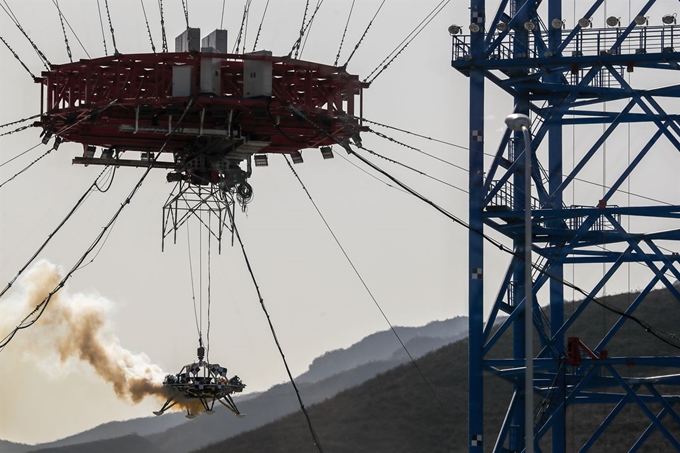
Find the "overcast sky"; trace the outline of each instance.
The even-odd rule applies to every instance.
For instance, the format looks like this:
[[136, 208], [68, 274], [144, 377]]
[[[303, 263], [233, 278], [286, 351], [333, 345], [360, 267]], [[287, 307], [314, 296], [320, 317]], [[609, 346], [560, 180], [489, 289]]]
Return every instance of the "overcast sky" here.
[[[336, 148], [336, 159], [324, 160], [314, 149], [303, 152], [305, 163], [295, 167], [327, 221], [392, 324], [413, 326], [467, 314], [467, 232], [425, 204], [365, 173], [360, 162]], [[246, 216], [238, 213], [237, 222], [270, 315], [294, 375], [304, 372], [314, 358], [330, 350], [347, 346], [376, 331], [389, 327], [280, 155], [271, 156], [269, 168], [256, 168], [250, 181], [256, 194]], [[171, 189], [163, 170], [153, 171], [120, 219], [94, 262], [76, 273], [65, 288], [70, 297], [108, 300], [112, 332], [125, 348], [174, 373], [194, 358], [197, 344], [186, 228], [161, 253], [161, 209]], [[24, 352], [21, 345], [39, 341], [28, 328], [0, 356], [0, 376], [35, 390], [19, 397], [2, 392], [0, 438], [31, 443], [54, 440], [112, 420], [148, 415], [159, 406], [155, 400], [134, 405], [118, 400], [112, 390], [86, 365], [74, 360], [62, 365], [52, 356]], [[468, 80], [450, 67], [451, 46], [447, 26], [468, 23], [467, 1], [453, 1], [364, 93], [365, 118], [467, 147]], [[65, 144], [0, 190], [0, 287], [10, 280], [81, 196], [102, 168], [71, 165], [71, 159], [83, 153], [79, 144]], [[251, 391], [261, 391], [287, 378], [239, 248], [226, 241], [219, 256], [213, 249], [211, 359], [239, 375]], [[94, 193], [40, 256], [68, 270], [105, 225], [143, 173], [142, 169], [120, 168], [108, 193]], [[382, 161], [375, 162], [463, 219], [467, 219], [467, 173], [365, 132], [363, 144], [456, 186], [450, 187]], [[364, 79], [439, 2], [388, 0], [347, 69]], [[632, 175], [629, 192], [680, 204], [680, 158], [667, 140], [662, 138], [651, 157]], [[40, 113], [40, 89], [5, 47], [0, 52], [0, 124]], [[54, 65], [69, 62], [56, 8], [50, 0], [8, 1], [24, 28]], [[351, 4], [349, 0], [325, 0], [311, 29], [301, 59], [329, 64], [334, 62]], [[298, 37], [305, 0], [274, 1], [269, 6], [257, 47], [285, 56]], [[152, 51], [139, 1], [111, 0], [109, 4], [118, 51], [125, 54]], [[62, 10], [92, 59], [105, 55], [96, 1], [60, 0]], [[653, 131], [644, 126], [623, 131], [611, 139], [608, 153], [587, 177], [591, 182], [611, 184], [625, 164], [628, 147], [635, 153]], [[487, 84], [486, 152], [493, 153], [503, 132], [503, 118], [512, 111], [512, 99]], [[467, 151], [376, 127], [384, 133], [466, 169]], [[189, 228], [197, 302], [203, 301], [203, 328], [205, 333], [207, 280], [205, 248], [199, 255], [199, 226], [194, 221]], [[340, 60], [344, 63], [381, 1], [361, 0], [355, 5]], [[219, 27], [222, 1], [189, 1], [189, 23], [204, 35]], [[0, 18], [2, 35], [35, 75], [43, 68], [30, 46], [2, 11]], [[571, 154], [582, 155], [603, 130], [599, 125], [572, 132], [565, 129], [565, 170], [571, 167]], [[0, 138], [0, 161], [5, 161], [40, 142], [38, 128]], [[175, 38], [186, 27], [180, 0], [165, 0], [165, 25], [171, 52]], [[489, 249], [486, 306], [494, 296], [508, 258]], [[228, 1], [223, 19], [231, 49], [241, 22], [243, 2]], [[602, 193], [601, 186], [578, 183], [566, 203], [594, 206]], [[633, 267], [630, 279], [622, 276], [607, 286], [610, 294], [645, 285], [649, 274]], [[0, 169], [0, 181], [4, 181], [47, 150], [43, 145]], [[144, 0], [156, 49], [161, 47], [160, 20], [156, 1]], [[251, 49], [266, 1], [253, 0], [246, 39]], [[653, 78], [641, 71], [628, 75], [641, 86], [661, 86], [673, 80], [668, 74]], [[679, 11], [677, 1], [665, 0], [650, 10], [650, 23], [658, 24], [662, 14]], [[629, 19], [629, 2], [610, 2], [609, 13]], [[589, 271], [564, 274], [588, 289], [594, 280]], [[17, 288], [0, 301], [0, 310], [22, 298], [26, 288]], [[582, 13], [566, 0], [564, 17], [569, 28]], [[88, 58], [71, 31], [67, 32], [74, 59]], [[616, 200], [620, 205], [645, 203], [642, 198], [622, 196]], [[108, 52], [114, 48], [101, 0]], [[640, 228], [662, 229], [668, 224], [639, 224]], [[601, 25], [605, 17], [602, 11], [593, 21]]]

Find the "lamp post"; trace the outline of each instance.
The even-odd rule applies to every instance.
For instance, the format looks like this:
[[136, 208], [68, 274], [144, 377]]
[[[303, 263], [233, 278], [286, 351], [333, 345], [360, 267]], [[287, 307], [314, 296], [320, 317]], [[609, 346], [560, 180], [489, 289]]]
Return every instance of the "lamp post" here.
[[520, 113], [515, 113], [506, 117], [505, 122], [508, 128], [514, 131], [522, 131], [524, 138], [525, 148], [524, 152], [525, 172], [525, 275], [524, 283], [525, 291], [525, 363], [526, 367], [525, 384], [525, 453], [534, 453], [533, 412], [533, 358], [532, 309], [533, 305], [531, 269], [532, 257], [532, 227], [531, 204], [531, 151], [530, 120], [528, 116]]

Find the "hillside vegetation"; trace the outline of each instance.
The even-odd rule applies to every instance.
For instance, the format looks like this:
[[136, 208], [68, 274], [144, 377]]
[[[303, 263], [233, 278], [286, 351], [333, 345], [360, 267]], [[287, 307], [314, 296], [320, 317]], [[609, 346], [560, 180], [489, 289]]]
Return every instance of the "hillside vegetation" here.
[[[429, 387], [412, 364], [404, 364], [308, 409], [310, 417], [325, 453], [467, 452], [467, 340], [462, 340], [423, 357], [416, 362], [428, 382]], [[284, 417], [275, 422], [200, 450], [201, 453], [278, 452], [315, 452], [304, 416], [299, 411], [294, 414]], [[655, 338], [633, 322], [628, 321], [620, 332], [608, 346], [609, 356], [641, 355], [678, 357], [678, 351]], [[629, 405], [615, 420], [591, 451], [628, 451], [635, 439], [648, 427], [649, 421], [637, 406]], [[636, 316], [665, 331], [677, 332], [680, 325], [680, 303], [666, 289], [652, 292], [636, 312]], [[583, 405], [570, 408], [567, 414], [567, 444], [564, 451], [577, 451], [614, 405], [596, 407]], [[511, 395], [511, 385], [499, 379], [492, 378], [485, 380], [485, 451], [490, 451]], [[617, 320], [618, 316], [592, 303], [567, 335], [580, 337], [591, 348]], [[673, 451], [672, 445], [655, 430], [641, 451], [656, 452]], [[607, 302], [621, 308], [627, 307], [637, 294], [623, 294], [605, 298]], [[511, 332], [501, 338], [496, 354], [510, 356]], [[663, 422], [676, 438], [680, 438], [680, 426], [667, 416]], [[620, 371], [626, 376], [649, 372], [632, 365]], [[680, 362], [677, 368], [652, 370], [661, 373], [678, 373]], [[551, 451], [547, 437], [542, 443], [544, 451]], [[579, 304], [570, 304], [566, 309], [567, 314], [572, 312]], [[658, 413], [662, 408], [650, 405], [651, 412]], [[678, 393], [677, 387], [668, 392]]]

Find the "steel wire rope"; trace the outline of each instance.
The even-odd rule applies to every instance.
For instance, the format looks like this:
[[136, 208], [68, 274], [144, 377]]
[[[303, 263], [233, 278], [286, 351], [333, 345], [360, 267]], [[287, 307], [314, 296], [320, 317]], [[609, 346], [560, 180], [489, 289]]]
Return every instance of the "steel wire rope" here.
[[162, 38], [162, 49], [163, 53], [168, 52], [168, 48], [166, 35], [164, 18], [163, 5], [162, 0], [158, 0], [158, 2], [160, 17], [161, 30]]
[[368, 76], [364, 80], [364, 82], [371, 83], [382, 73], [386, 70], [389, 66], [408, 46], [448, 4], [451, 0], [442, 0], [416, 27]]
[[156, 49], [153, 40], [147, 15], [144, 4], [144, 0], [140, 0], [140, 2], [142, 9], [146, 25], [147, 30], [151, 45], [153, 53], [155, 54], [156, 53]]
[[[34, 165], [53, 151], [56, 148], [53, 146], [22, 169], [6, 180], [0, 184], [0, 188], [1, 188], [28, 170]], [[38, 147], [38, 146], [43, 143], [40, 143], [27, 151], [29, 151], [34, 148]]]
[[[399, 141], [380, 133], [369, 129], [369, 132], [373, 133], [392, 142], [418, 152], [441, 162], [447, 164], [464, 171], [469, 172], [469, 170], [463, 167], [423, 151], [419, 149]], [[419, 173], [429, 178], [450, 186], [462, 192], [470, 193], [466, 190], [455, 186], [424, 173], [419, 170], [410, 167], [392, 159], [369, 150], [366, 151], [379, 157], [410, 169], [415, 172]], [[657, 245], [657, 247], [661, 248], [668, 252], [672, 253], [673, 252]], [[637, 263], [636, 264], [647, 268], [643, 263]], [[668, 277], [670, 270], [663, 272]], [[627, 192], [629, 198], [632, 194]], [[600, 186], [598, 183], [590, 183], [593, 184]], [[554, 173], [553, 171], [548, 173]]]
[[[208, 236], [207, 267], [207, 321], [206, 344], [206, 359], [209, 364], [210, 362], [209, 356], [210, 350], [210, 339], [211, 317], [211, 236], [212, 236], [209, 232]], [[208, 228], [210, 232], [211, 229], [211, 221], [212, 217], [209, 213], [208, 224]]]
[[0, 134], [0, 137], [11, 135], [33, 127], [32, 123], [31, 125], [27, 125], [21, 126], [13, 130]]
[[304, 32], [306, 21], [310, 0], [306, 0], [302, 23], [301, 24], [299, 35], [296, 41], [293, 45], [288, 55], [292, 56], [295, 50], [297, 56], [297, 50], [304, 34]]
[[193, 307], [194, 314], [197, 332], [200, 339], [201, 335], [201, 331], [199, 323], [196, 302], [195, 292], [194, 275], [192, 259], [191, 244], [189, 226], [187, 222], [187, 241], [188, 253], [189, 269], [191, 286]]
[[55, 0], [54, 1], [54, 3], [57, 8], [62, 29], [66, 47], [67, 53], [68, 56], [71, 63], [73, 62], [71, 49], [68, 40], [65, 27], [62, 13], [57, 1]]
[[2, 167], [7, 164], [22, 156], [36, 148], [42, 144], [42, 142], [40, 142], [32, 147], [9, 159], [1, 164], [0, 163], [0, 167]]
[[5, 12], [15, 25], [26, 38], [32, 46], [34, 50], [40, 59], [46, 69], [49, 70], [52, 65], [43, 53], [32, 40], [28, 35], [19, 22], [17, 17], [14, 14], [6, 0], [3, 0], [4, 6], [1, 3], [0, 6]]
[[[524, 260], [523, 253], [516, 252], [498, 240], [493, 238], [481, 230], [474, 228], [469, 224], [399, 180], [351, 148], [348, 143], [340, 143], [337, 139], [306, 117], [303, 112], [289, 104], [285, 106], [328, 137], [344, 148], [347, 152], [392, 181], [406, 191], [430, 206], [451, 220], [478, 235], [488, 242], [504, 252], [519, 259]], [[589, 300], [606, 309], [620, 316], [635, 322], [658, 339], [675, 348], [680, 349], [680, 340], [676, 334], [666, 332], [632, 315], [625, 313], [608, 303], [593, 296], [575, 284], [553, 274], [532, 261], [531, 267], [542, 275], [554, 280], [567, 287], [571, 288]], [[663, 334], [678, 341], [677, 342], [663, 337]]]
[[222, 7], [221, 18], [220, 25], [220, 29], [223, 29], [224, 15], [225, 10], [226, 0], [223, 0]]
[[[412, 132], [407, 130], [372, 121], [365, 118], [352, 115], [348, 115], [348, 117], [366, 122], [390, 129], [449, 146], [469, 151], [469, 148], [464, 146]], [[642, 199], [655, 202], [669, 206], [673, 206], [673, 203], [640, 194], [619, 189], [618, 192], [636, 197]], [[599, 187], [602, 187], [602, 184], [575, 176], [572, 180]], [[424, 154], [453, 166], [457, 165], [443, 159], [424, 153]], [[485, 152], [482, 154], [489, 157], [496, 158], [495, 154]], [[393, 141], [407, 147], [411, 146], [402, 143], [387, 137], [388, 140]], [[548, 170], [546, 171], [550, 176], [557, 173], [553, 171]], [[460, 166], [456, 167], [468, 171], [470, 170]], [[379, 136], [374, 130], [368, 131]], [[562, 174], [563, 177], [568, 177], [568, 174]], [[611, 189], [611, 186], [605, 186], [606, 189]]]
[[355, 3], [356, 0], [353, 0], [351, 6], [346, 23], [341, 39], [341, 41], [339, 47], [334, 64], [337, 68], [337, 66], [340, 56], [346, 35], [349, 23], [350, 23], [351, 18], [353, 10]]
[[100, 26], [102, 34], [103, 45], [106, 57], [107, 55], [108, 57], [108, 53], [105, 34], [102, 16], [100, 4], [100, 0], [97, 0], [97, 4], [99, 15]]
[[443, 410], [447, 412], [446, 408], [429, 381], [425, 376], [384, 311], [355, 265], [326, 219], [298, 174], [293, 167], [287, 155], [283, 155], [291, 171], [299, 183], [332, 237], [359, 280], [385, 321], [405, 352], [418, 373], [425, 383]]
[[318, 0], [317, 3], [314, 13], [311, 17], [307, 27], [306, 26], [306, 31], [304, 41], [302, 44], [299, 55], [300, 59], [302, 55], [306, 46], [306, 43], [311, 33], [311, 28], [315, 19], [316, 15], [316, 13], [325, 0]]
[[[41, 116], [41, 114], [37, 114], [35, 115], [18, 120], [7, 123], [0, 125], [0, 128], [2, 128], [21, 123]], [[0, 39], [2, 39], [1, 36]]]
[[185, 19], [187, 29], [191, 28], [190, 27], [189, 25], [188, 6], [188, 0], [187, 1], [183, 0], [181, 0], [182, 5]]
[[[634, 321], [654, 336], [673, 347], [680, 349], [680, 339], [674, 334], [652, 326], [636, 317], [628, 314], [620, 310], [614, 306], [588, 294], [587, 292], [574, 284], [563, 279], [553, 274], [539, 265], [532, 262], [531, 267], [539, 273], [557, 281], [565, 286], [572, 288], [588, 299], [608, 310], [620, 316]], [[507, 247], [499, 241], [472, 227], [461, 219], [457, 217], [440, 206], [412, 189], [353, 150], [347, 145], [348, 153], [355, 156], [375, 170], [387, 177], [408, 192], [425, 202], [450, 219], [471, 231], [482, 236], [485, 240], [499, 248], [502, 251], [518, 258], [522, 255]], [[663, 338], [662, 334], [679, 341], [676, 343]]]
[[0, 298], [9, 290], [18, 278], [30, 265], [71, 217], [82, 205], [85, 202], [96, 186], [98, 181], [105, 172], [107, 168], [104, 168], [96, 178], [93, 183], [89, 186], [73, 207], [52, 232], [48, 236], [46, 240], [41, 244], [37, 250], [6, 285], [2, 291], [0, 291]]
[[453, 167], [469, 173], [469, 169], [433, 155], [429, 153], [425, 152], [420, 149], [407, 144], [397, 140], [393, 138], [379, 132], [369, 129], [368, 133], [369, 132], [374, 134], [379, 137], [404, 147], [415, 151], [438, 161], [444, 163]]
[[[29, 74], [32, 78], [33, 79], [35, 79], [35, 75], [32, 72], [20, 58], [17, 54], [10, 46], [6, 41], [5, 39], [0, 36], [0, 39], [11, 53], [12, 53], [15, 58]], [[3, 125], [2, 127], [6, 126], [7, 125]]]
[[[22, 174], [47, 155], [52, 151], [58, 148], [62, 141], [60, 137], [56, 137], [52, 148], [48, 149], [45, 153], [37, 158], [28, 165], [0, 185], [0, 188]], [[89, 115], [82, 118], [75, 123], [63, 129], [61, 133], [65, 132], [81, 123], [95, 113], [100, 113], [106, 110], [118, 101], [114, 100], [101, 109], [92, 109]], [[3, 163], [0, 167], [23, 155], [42, 144], [41, 142], [17, 156]]]
[[193, 105], [195, 97], [191, 97], [177, 123], [168, 136], [156, 156], [149, 164], [143, 174], [119, 208], [115, 212], [107, 224], [103, 227], [101, 232], [95, 238], [91, 244], [68, 272], [48, 295], [9, 333], [0, 341], [0, 351], [1, 353], [4, 349], [19, 331], [28, 328], [37, 322], [40, 318], [49, 304], [51, 299], [66, 283], [102, 240], [112, 226], [125, 208], [132, 200], [142, 186], [148, 175], [154, 167], [155, 162], [159, 159], [174, 133], [178, 130], [191, 106]]
[[253, 52], [257, 51], [256, 50], [257, 43], [258, 43], [262, 28], [265, 17], [268, 10], [269, 2], [269, 0], [267, 0], [261, 20], [258, 29], [253, 46]]
[[121, 55], [118, 51], [116, 43], [114, 30], [110, 13], [108, 2], [108, 0], [104, 0], [105, 5], [105, 9], [107, 14], [110, 31], [114, 48], [114, 55]]
[[[58, 9], [60, 16], [60, 18], [63, 17], [63, 19], [66, 24], [71, 31], [81, 47], [88, 58], [91, 58], [90, 54], [87, 51], [79, 37], [70, 24], [68, 20], [61, 10], [56, 2], [56, 0], [52, 0], [55, 5]], [[64, 29], [64, 34], [66, 40], [66, 33]], [[62, 23], [62, 27], [63, 29], [63, 25]]]
[[372, 25], [378, 14], [381, 10], [386, 0], [383, 0], [380, 5], [376, 12], [368, 24], [362, 35], [352, 51], [346, 62], [341, 67], [346, 68], [358, 49], [361, 45], [364, 39]]
[[232, 53], [238, 53], [241, 43], [242, 38], [244, 33], [244, 29], [249, 11], [250, 3], [251, 5], [252, 0], [246, 0], [244, 5], [244, 9], [242, 17], [242, 20], [237, 39], [233, 48], [232, 49]]
[[359, 145], [357, 147], [375, 156], [383, 159], [387, 161], [403, 167], [414, 172], [423, 176], [467, 194], [469, 194], [469, 191], [465, 189], [459, 187], [440, 179], [432, 176], [420, 170], [391, 158], [385, 156], [376, 152]]
[[228, 212], [232, 226], [232, 231], [235, 235], [241, 248], [245, 263], [256, 291], [261, 307], [266, 317], [270, 330], [283, 362], [290, 381], [293, 387], [302, 411], [306, 419], [308, 427], [318, 453], [324, 453], [315, 431], [310, 417], [304, 404], [299, 390], [291, 372], [286, 358], [277, 336], [276, 332], [267, 309], [245, 248], [234, 218], [234, 214], [229, 209]]

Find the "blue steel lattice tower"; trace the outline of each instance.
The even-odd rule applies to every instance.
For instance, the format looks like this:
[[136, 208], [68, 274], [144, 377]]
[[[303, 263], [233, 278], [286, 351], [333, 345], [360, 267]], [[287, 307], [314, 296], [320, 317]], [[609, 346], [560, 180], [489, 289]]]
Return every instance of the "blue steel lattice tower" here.
[[[469, 120], [469, 220], [471, 227], [469, 235], [469, 451], [519, 452], [525, 450], [524, 393], [524, 253], [525, 207], [523, 156], [525, 145], [521, 132], [506, 131], [497, 147], [485, 150], [485, 80], [493, 83], [514, 99], [515, 112], [531, 115], [532, 200], [531, 204], [533, 265], [532, 300], [533, 335], [539, 345], [534, 351], [534, 401], [541, 402], [534, 413], [534, 447], [564, 452], [568, 426], [567, 409], [574, 404], [608, 404], [610, 408], [584, 443], [574, 448], [588, 451], [627, 404], [638, 408], [649, 419], [629, 448], [635, 452], [655, 430], [661, 433], [670, 449], [680, 450], [677, 430], [667, 428], [680, 426], [677, 409], [680, 398], [680, 357], [676, 355], [640, 357], [607, 354], [606, 347], [657, 285], [664, 285], [680, 303], [680, 291], [671, 281], [680, 277], [680, 205], [664, 204], [617, 206], [611, 200], [622, 191], [632, 172], [660, 141], [680, 153], [680, 29], [672, 12], [654, 25], [645, 17], [656, 1], [636, 1], [628, 24], [612, 16], [602, 28], [593, 27], [591, 16], [604, 13], [605, 0], [575, 1], [579, 20], [572, 29], [564, 29], [562, 0], [501, 0], [497, 10], [487, 10], [485, 0], [471, 0], [469, 34], [461, 34], [462, 27], [451, 26], [453, 45], [452, 66], [469, 78], [470, 94]], [[628, 262], [645, 265], [651, 278], [595, 344], [587, 344], [567, 333], [606, 285]], [[635, 123], [646, 124], [645, 143], [630, 150], [632, 157], [604, 188], [601, 198], [589, 206], [566, 205], [563, 197], [606, 148], [606, 142], [619, 127]], [[494, 230], [511, 239], [514, 252], [500, 286], [485, 320], [483, 280], [493, 278], [485, 273], [484, 239], [478, 232]], [[514, 392], [501, 426], [492, 439], [485, 437], [483, 381], [493, 374], [513, 383]], [[591, 266], [595, 263], [606, 263], [596, 285], [586, 288], [585, 300], [570, 316], [565, 316], [564, 266]], [[567, 169], [563, 162], [563, 127], [595, 125], [602, 127], [601, 137], [580, 152]], [[625, 76], [637, 68], [677, 73], [670, 85], [648, 89], [634, 89]], [[630, 218], [653, 218], [670, 227], [651, 233], [630, 230]], [[490, 358], [504, 333], [512, 334], [512, 357]], [[673, 373], [658, 377], [648, 370], [656, 365], [675, 369]], [[637, 378], [631, 378], [621, 371], [624, 364], [636, 364]], [[549, 306], [548, 317], [538, 304]], [[537, 300], [540, 289], [548, 297]]]

